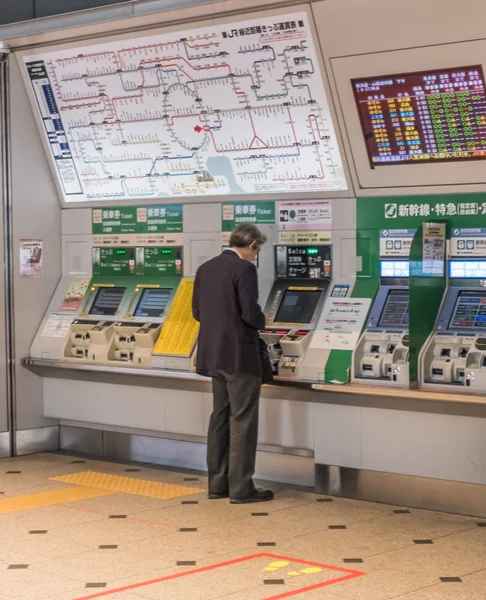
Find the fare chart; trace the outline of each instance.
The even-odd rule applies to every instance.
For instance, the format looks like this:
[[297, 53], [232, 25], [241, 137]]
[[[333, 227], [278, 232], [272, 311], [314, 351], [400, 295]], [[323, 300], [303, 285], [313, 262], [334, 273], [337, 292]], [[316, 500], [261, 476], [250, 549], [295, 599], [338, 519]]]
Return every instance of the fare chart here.
[[368, 153], [372, 167], [399, 163], [416, 164], [429, 162], [486, 159], [486, 89], [482, 66], [473, 66], [354, 80], [352, 82]]
[[151, 198], [347, 190], [347, 185], [316, 52], [306, 12], [228, 24], [25, 56], [24, 63], [65, 202]]

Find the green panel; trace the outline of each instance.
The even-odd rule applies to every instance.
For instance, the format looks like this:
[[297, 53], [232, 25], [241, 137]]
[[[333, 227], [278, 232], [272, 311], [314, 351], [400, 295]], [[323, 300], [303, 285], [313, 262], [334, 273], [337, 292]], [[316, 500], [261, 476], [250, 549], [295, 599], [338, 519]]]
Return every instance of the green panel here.
[[93, 248], [93, 275], [106, 277], [133, 276], [166, 276], [170, 277], [177, 276], [181, 277], [183, 273], [182, 262], [183, 249], [179, 247], [144, 247], [114, 248], [108, 247], [106, 248]]
[[462, 194], [460, 195], [414, 196], [375, 198], [358, 198], [357, 203], [357, 231], [396, 228], [418, 228], [425, 220], [446, 219], [453, 227], [478, 227], [478, 217], [486, 217], [486, 194]]
[[93, 248], [93, 275], [109, 277], [122, 276], [129, 276], [135, 273], [135, 264], [136, 248]]
[[225, 232], [233, 231], [239, 224], [249, 223], [257, 225], [260, 224], [275, 224], [275, 202], [258, 202], [226, 203], [222, 204], [222, 231]]
[[160, 247], [154, 248], [147, 247], [143, 248], [137, 248], [137, 253], [136, 274], [149, 277], [160, 276], [169, 277], [182, 276], [182, 248], [170, 248]]
[[326, 363], [325, 370], [325, 383], [348, 383], [350, 379], [350, 373], [352, 358], [352, 352], [345, 350], [332, 350]]
[[415, 387], [418, 383], [418, 361], [420, 350], [433, 330], [446, 287], [446, 265], [444, 264], [444, 276], [431, 276], [423, 275], [423, 233], [424, 223], [418, 229], [413, 239], [410, 254], [409, 303], [409, 322], [410, 354], [409, 358], [410, 372], [410, 386]]
[[105, 209], [92, 209], [92, 233], [97, 234], [112, 235], [124, 233], [126, 234], [143, 233], [174, 233], [183, 231], [183, 212], [182, 205], [156, 205], [158, 206], [136, 207], [120, 207]]

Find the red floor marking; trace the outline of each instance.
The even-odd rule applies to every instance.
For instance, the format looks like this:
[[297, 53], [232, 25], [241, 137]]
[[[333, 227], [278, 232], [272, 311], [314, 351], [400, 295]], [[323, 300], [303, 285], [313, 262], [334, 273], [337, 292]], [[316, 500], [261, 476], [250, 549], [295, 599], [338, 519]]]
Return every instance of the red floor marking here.
[[200, 568], [155, 579], [137, 583], [114, 589], [108, 590], [91, 595], [73, 599], [76, 600], [93, 600], [112, 595], [116, 593], [121, 593], [148, 586], [217, 569], [260, 558], [267, 558], [285, 560], [302, 564], [320, 567], [324, 569], [346, 573], [342, 577], [287, 592], [266, 598], [265, 600], [279, 600], [317, 589], [325, 587], [363, 576], [367, 573], [339, 567], [298, 559], [267, 553], [257, 553], [259, 554], [250, 555]]

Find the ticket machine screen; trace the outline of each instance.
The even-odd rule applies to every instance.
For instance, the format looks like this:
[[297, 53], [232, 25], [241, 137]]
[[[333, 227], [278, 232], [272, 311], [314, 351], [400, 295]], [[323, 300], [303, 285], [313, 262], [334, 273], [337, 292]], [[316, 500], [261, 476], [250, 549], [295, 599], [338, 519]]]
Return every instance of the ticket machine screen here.
[[486, 331], [486, 291], [464, 290], [459, 292], [448, 329], [469, 329], [478, 328]]
[[409, 323], [409, 290], [403, 290], [391, 289], [388, 293], [378, 325], [378, 327], [407, 327]]
[[303, 324], [311, 321], [320, 297], [322, 290], [318, 289], [314, 290], [297, 290], [287, 289], [285, 292], [274, 321], [277, 323], [296, 323]]
[[135, 317], [148, 318], [160, 318], [167, 307], [173, 289], [162, 289], [158, 288], [156, 289], [148, 288], [143, 290], [135, 312]]
[[122, 287], [100, 287], [97, 293], [89, 314], [93, 316], [112, 316], [116, 315], [123, 298], [126, 288]]

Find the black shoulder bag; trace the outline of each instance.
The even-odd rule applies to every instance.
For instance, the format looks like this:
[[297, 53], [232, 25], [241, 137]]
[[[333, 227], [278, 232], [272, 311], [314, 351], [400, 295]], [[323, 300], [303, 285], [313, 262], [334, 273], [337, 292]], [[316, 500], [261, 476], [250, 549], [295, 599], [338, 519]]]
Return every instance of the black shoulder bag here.
[[259, 338], [260, 353], [262, 370], [262, 384], [269, 384], [273, 382], [273, 370], [268, 350], [267, 345], [262, 338]]

